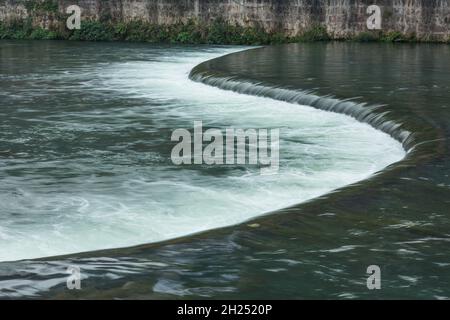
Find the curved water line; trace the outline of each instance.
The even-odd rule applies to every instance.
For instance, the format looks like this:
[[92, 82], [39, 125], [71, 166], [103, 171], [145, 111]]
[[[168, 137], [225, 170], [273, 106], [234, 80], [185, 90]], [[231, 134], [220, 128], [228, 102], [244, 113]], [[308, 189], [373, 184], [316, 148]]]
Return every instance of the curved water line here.
[[[369, 124], [374, 128], [388, 134], [401, 143], [408, 154], [412, 153], [422, 142], [417, 141], [415, 134], [404, 127], [404, 125], [387, 117], [390, 112], [382, 109], [387, 105], [381, 104], [374, 104], [370, 105], [365, 102], [357, 102], [358, 97], [344, 99], [340, 99], [330, 95], [322, 96], [311, 90], [302, 90], [286, 88], [279, 86], [271, 86], [263, 83], [218, 71], [209, 69], [209, 64], [224, 57], [219, 57], [202, 63], [193, 68], [189, 76], [191, 80], [238, 93], [265, 97], [290, 103], [309, 106], [322, 110], [344, 114], [352, 117], [361, 122]], [[249, 50], [258, 50], [259, 48]]]
[[[246, 233], [249, 229], [244, 223], [240, 227], [232, 226], [226, 227], [219, 233], [209, 230], [196, 236], [189, 235], [167, 241], [132, 247], [125, 249], [118, 248], [73, 255], [68, 255], [64, 257], [56, 257], [39, 260], [46, 261], [61, 259], [55, 262], [55, 276], [60, 270], [62, 277], [61, 283], [65, 282], [65, 267], [67, 263], [85, 263], [87, 268], [99, 268], [96, 264], [105, 269], [95, 274], [90, 274], [92, 285], [87, 280], [82, 284], [87, 287], [92, 286], [94, 294], [98, 295], [98, 284], [104, 276], [105, 270], [110, 271], [112, 267], [106, 266], [106, 263], [116, 264], [122, 268], [130, 268], [127, 261], [144, 255], [151, 263], [159, 263], [161, 271], [152, 265], [151, 269], [145, 270], [135, 278], [129, 276], [127, 280], [136, 280], [141, 284], [144, 273], [148, 280], [145, 284], [145, 291], [150, 297], [158, 296], [158, 293], [148, 293], [149, 289], [154, 282], [161, 283], [167, 279], [171, 280], [176, 278], [181, 285], [185, 285], [187, 293], [189, 288], [198, 286], [198, 270], [207, 270], [212, 262], [220, 266], [220, 272], [215, 275], [208, 274], [208, 277], [214, 280], [222, 279], [223, 274], [236, 266], [237, 261], [244, 266], [238, 269], [238, 275], [245, 281], [252, 281], [259, 280], [261, 275], [255, 267], [253, 260], [251, 265], [245, 263], [242, 258], [242, 251], [236, 252], [230, 252], [228, 248], [241, 245], [250, 252], [272, 250], [271, 243], [260, 247], [248, 245], [248, 234], [251, 233], [253, 242], [268, 244], [267, 230], [271, 231], [270, 235], [279, 234], [280, 230], [272, 226], [282, 226], [284, 231], [291, 225], [295, 232], [285, 232], [279, 237], [283, 242], [279, 248], [288, 248], [287, 253], [281, 256], [288, 258], [296, 257], [300, 260], [305, 257], [295, 251], [298, 242], [288, 244], [289, 235], [297, 237], [301, 232], [304, 225], [309, 227], [312, 220], [308, 220], [308, 214], [302, 215], [301, 219], [306, 218], [307, 223], [299, 225], [292, 222], [299, 212], [303, 213], [307, 210], [297, 210], [297, 205], [295, 209], [282, 211], [284, 217], [262, 216], [255, 218], [261, 224], [258, 228]], [[254, 80], [244, 79], [238, 76], [218, 72], [208, 67], [208, 60], [194, 68], [191, 73], [191, 79], [228, 90], [249, 94], [254, 94], [295, 103], [300, 103], [296, 100], [310, 101], [310, 106], [321, 109], [346, 114], [367, 123], [380, 130], [388, 133], [403, 143], [404, 148], [409, 151], [408, 157], [413, 153], [416, 161], [417, 149], [423, 150], [425, 146], [435, 146], [444, 139], [440, 138], [430, 137], [424, 137], [421, 131], [411, 128], [410, 123], [404, 121], [399, 117], [393, 120], [384, 105], [372, 105], [356, 102], [352, 99], [337, 99], [331, 96], [321, 96], [312, 91], [291, 89], [268, 85]], [[328, 249], [328, 241], [346, 244], [333, 233], [332, 236], [324, 235], [325, 240], [314, 244], [314, 249], [321, 248]], [[328, 208], [327, 204], [329, 200], [321, 198], [315, 198], [312, 206], [300, 204], [313, 212], [312, 216], [323, 211], [311, 209], [315, 207]], [[128, 286], [121, 287], [122, 283], [112, 285], [119, 294], [132, 294]], [[27, 275], [33, 274], [29, 271], [39, 265], [39, 261], [30, 261], [30, 266], [26, 266], [24, 262], [20, 264], [23, 269], [27, 268]], [[334, 231], [343, 229], [342, 224], [345, 220], [345, 214], [343, 218], [327, 224], [327, 228], [335, 224], [339, 226]], [[179, 256], [170, 256], [170, 253], [179, 253], [186, 263], [171, 265]], [[236, 288], [236, 291], [228, 295], [240, 294], [245, 295], [245, 291], [239, 288], [239, 286], [227, 283], [229, 287]], [[365, 237], [368, 242], [379, 239], [381, 233], [375, 233], [372, 237], [369, 232]], [[317, 260], [312, 260], [315, 266], [320, 265], [322, 261], [318, 257], [323, 255], [322, 251], [317, 251]], [[20, 291], [27, 287], [37, 290], [35, 286], [29, 285], [21, 286]], [[57, 289], [49, 295], [62, 294]], [[399, 264], [408, 263], [408, 260], [398, 260]], [[346, 198], [351, 200], [360, 197], [359, 193], [352, 198]], [[384, 169], [382, 177], [389, 176]], [[297, 276], [305, 274], [303, 267], [301, 271]], [[402, 230], [399, 230], [398, 234], [408, 234]], [[391, 194], [392, 187], [384, 193]], [[139, 265], [144, 266], [146, 262], [139, 261]], [[271, 287], [270, 283], [266, 282], [262, 285]], [[369, 182], [364, 181], [365, 186], [371, 186]], [[294, 269], [289, 269], [290, 274], [295, 273]], [[274, 281], [279, 289], [279, 281]], [[345, 206], [345, 212], [349, 211], [348, 206]], [[258, 273], [255, 277], [251, 276], [254, 272]], [[112, 281], [107, 279], [109, 287]], [[188, 271], [192, 271], [193, 276], [189, 275]], [[190, 287], [188, 282], [194, 280]], [[285, 281], [293, 281], [290, 277]], [[403, 164], [394, 166], [400, 168]], [[403, 286], [400, 292], [405, 292]], [[99, 258], [104, 256], [113, 258]], [[304, 245], [307, 249], [308, 242]], [[381, 200], [387, 200], [381, 196]], [[354, 254], [355, 251], [347, 251]], [[166, 268], [169, 264], [172, 268]], [[332, 208], [336, 207], [334, 202]], [[338, 213], [343, 212], [336, 209]], [[392, 239], [387, 237], [386, 241]], [[355, 189], [350, 185], [351, 190]], [[337, 197], [342, 198], [342, 194]], [[190, 253], [186, 253], [188, 248]], [[82, 257], [87, 257], [84, 261]], [[268, 263], [264, 261], [264, 266]], [[109, 296], [111, 291], [107, 291]], [[296, 297], [298, 292], [294, 292]], [[381, 228], [377, 230], [386, 230]], [[294, 93], [298, 94], [297, 98]], [[398, 208], [394, 206], [390, 208]]]

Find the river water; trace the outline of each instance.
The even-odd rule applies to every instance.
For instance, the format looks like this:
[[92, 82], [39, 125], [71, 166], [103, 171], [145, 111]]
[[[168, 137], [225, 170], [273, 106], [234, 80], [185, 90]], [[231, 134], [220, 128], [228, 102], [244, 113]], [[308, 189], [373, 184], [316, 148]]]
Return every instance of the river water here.
[[[448, 130], [449, 73], [448, 46], [332, 43], [293, 45], [253, 49], [238, 47], [184, 47], [118, 43], [0, 42], [0, 262], [0, 297], [111, 298], [444, 298], [450, 296], [445, 284], [449, 279], [448, 178], [445, 162]], [[205, 128], [280, 128], [280, 173], [262, 176], [258, 166], [175, 166], [170, 160], [172, 131], [179, 128], [192, 129], [195, 120], [202, 120]], [[366, 267], [378, 264], [382, 271], [382, 291], [369, 291], [366, 286]], [[72, 292], [66, 289], [67, 267], [80, 266], [84, 289]], [[190, 71], [202, 62], [233, 53], [210, 61]]]

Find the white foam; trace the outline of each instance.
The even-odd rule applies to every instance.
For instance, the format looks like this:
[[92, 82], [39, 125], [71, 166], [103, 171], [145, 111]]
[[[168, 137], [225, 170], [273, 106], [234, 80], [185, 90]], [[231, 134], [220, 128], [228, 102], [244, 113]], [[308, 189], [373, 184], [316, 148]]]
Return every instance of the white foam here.
[[[86, 117], [109, 117], [116, 120], [128, 117], [153, 120], [152, 126], [140, 128], [149, 132], [169, 128], [191, 128], [195, 119], [213, 127], [260, 128], [281, 128], [280, 174], [262, 177], [257, 169], [233, 170], [224, 174], [210, 174], [204, 171], [165, 165], [144, 167], [116, 167], [113, 163], [127, 160], [132, 154], [101, 157], [111, 165], [116, 175], [112, 177], [95, 176], [79, 181], [61, 181], [60, 185], [44, 192], [24, 188], [19, 196], [0, 195], [0, 212], [20, 212], [24, 214], [0, 226], [0, 260], [17, 260], [128, 246], [160, 241], [214, 228], [240, 223], [254, 217], [308, 200], [349, 184], [368, 178], [374, 173], [403, 158], [405, 153], [400, 144], [387, 135], [349, 117], [265, 98], [243, 95], [211, 87], [188, 80], [189, 70], [202, 61], [238, 50], [214, 48], [195, 51], [172, 50], [153, 61], [131, 61], [102, 65], [88, 73], [95, 78], [86, 89], [91, 92], [108, 90], [114, 94], [109, 98], [125, 97], [151, 101], [151, 105], [139, 105], [125, 110], [85, 111]], [[88, 172], [91, 168], [78, 161], [67, 160], [59, 166], [75, 167]], [[79, 130], [90, 130], [88, 125], [70, 123]], [[12, 178], [3, 182], [14, 187], [18, 183]], [[160, 154], [148, 154], [153, 162]], [[70, 78], [77, 74], [66, 72], [63, 76]], [[46, 179], [43, 174], [30, 179]]]

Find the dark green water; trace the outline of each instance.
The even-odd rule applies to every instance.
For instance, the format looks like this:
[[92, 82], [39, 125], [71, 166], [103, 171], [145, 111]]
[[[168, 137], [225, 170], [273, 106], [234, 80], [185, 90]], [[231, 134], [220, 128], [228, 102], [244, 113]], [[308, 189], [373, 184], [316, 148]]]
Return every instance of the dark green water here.
[[[268, 96], [293, 102], [308, 101], [317, 108], [339, 110], [360, 118], [402, 140], [410, 152], [405, 159], [371, 178], [310, 201], [242, 224], [168, 241], [126, 249], [113, 249], [63, 257], [0, 263], [0, 288], [3, 297], [88, 298], [397, 298], [430, 299], [450, 297], [450, 257], [448, 247], [450, 239], [448, 149], [450, 94], [449, 46], [329, 43], [293, 45], [255, 49], [213, 60], [199, 67], [197, 80], [242, 92]], [[225, 91], [204, 92], [201, 99], [183, 98], [183, 84], [167, 94], [167, 89], [182, 80], [172, 71], [181, 68], [180, 60], [173, 60], [179, 64], [159, 66], [179, 54], [191, 63], [227, 52], [225, 48], [148, 48], [139, 45], [97, 44], [78, 49], [85, 44], [18, 44], [8, 42], [9, 50], [0, 50], [3, 96], [3, 108], [21, 104], [32, 114], [28, 118], [45, 122], [32, 146], [39, 145], [57, 131], [61, 134], [60, 149], [51, 147], [49, 153], [39, 150], [23, 150], [12, 144], [1, 148], [9, 152], [2, 164], [32, 169], [29, 161], [40, 164], [60, 160], [60, 154], [68, 154], [76, 169], [70, 172], [66, 163], [49, 166], [50, 174], [3, 174], [3, 232], [10, 230], [4, 216], [21, 221], [20, 226], [34, 223], [22, 213], [27, 209], [25, 186], [36, 184], [44, 194], [63, 196], [81, 195], [67, 186], [86, 188], [84, 181], [90, 177], [92, 194], [112, 196], [99, 202], [83, 196], [104, 210], [87, 223], [75, 219], [74, 235], [82, 242], [88, 233], [79, 233], [105, 221], [105, 216], [115, 218], [115, 224], [99, 230], [114, 240], [136, 234], [136, 243], [150, 232], [134, 225], [111, 214], [111, 206], [104, 206], [125, 192], [135, 195], [145, 191], [112, 208], [140, 210], [132, 205], [149, 197], [164, 197], [153, 184], [163, 177], [167, 180], [173, 172], [166, 160], [168, 147], [163, 139], [171, 129], [180, 125], [188, 127], [191, 120], [200, 115], [210, 119], [211, 126], [246, 125], [255, 119], [251, 109], [238, 113], [243, 104], [267, 112], [254, 126], [267, 126], [267, 118], [293, 131], [296, 125], [284, 122], [287, 115], [302, 129], [327, 130], [332, 126], [343, 129], [329, 132], [335, 139], [301, 136], [313, 145], [319, 142], [336, 147], [312, 160], [324, 160], [312, 170], [326, 170], [319, 185], [340, 186], [325, 168], [348, 173], [365, 172], [365, 166], [357, 170], [358, 163], [382, 160], [390, 142], [362, 126], [353, 129], [353, 122], [332, 118], [320, 126], [316, 119], [327, 115], [307, 112], [297, 115], [270, 103]], [[236, 188], [245, 191], [242, 198], [263, 203], [250, 192], [255, 184], [270, 187], [276, 196], [261, 210], [271, 210], [271, 205], [285, 194], [292, 196], [312, 189], [310, 185], [292, 183], [293, 169], [306, 169], [292, 159], [309, 156], [299, 145], [291, 145], [279, 185], [272, 181], [246, 180]], [[217, 192], [220, 203], [206, 212], [227, 213], [233, 201], [226, 201], [237, 182], [216, 184], [201, 169], [179, 174], [187, 181], [200, 181]], [[42, 200], [40, 215], [58, 208], [79, 213], [84, 203], [77, 197], [71, 202]], [[81, 291], [67, 291], [65, 268], [72, 265], [80, 266], [84, 276]], [[382, 290], [371, 291], [366, 288], [366, 267], [379, 264], [382, 274]], [[88, 138], [84, 145], [91, 155], [81, 162], [85, 150], [66, 150], [68, 143], [76, 143], [67, 137], [81, 132]], [[14, 113], [3, 119], [2, 139], [15, 128], [5, 126], [28, 119]], [[40, 91], [45, 107], [67, 105], [67, 110], [48, 116], [51, 110], [38, 108], [36, 97]], [[92, 177], [97, 152], [107, 159], [115, 158]], [[214, 105], [227, 99], [229, 104], [210, 113], [192, 106], [205, 104]], [[99, 146], [100, 141], [89, 141], [97, 136], [99, 131], [119, 144]], [[322, 96], [332, 95], [339, 101], [355, 98], [339, 109], [335, 101], [315, 99], [313, 95]], [[123, 185], [117, 181], [135, 180], [143, 175], [153, 188], [144, 188], [144, 183]], [[142, 137], [137, 146], [134, 142], [141, 130], [155, 128], [151, 139]], [[150, 82], [138, 70], [165, 75]], [[11, 185], [15, 188], [20, 206], [11, 206]], [[36, 56], [46, 49], [49, 59], [41, 64]], [[239, 178], [241, 168], [232, 168], [225, 174]], [[108, 233], [116, 223], [123, 223], [124, 231]], [[161, 169], [147, 176], [144, 168], [150, 165]], [[32, 136], [36, 127], [25, 124], [20, 131], [35, 128], [27, 133]], [[7, 253], [24, 248], [19, 244], [8, 248]], [[133, 217], [144, 225], [147, 221], [137, 214]], [[367, 144], [381, 153], [368, 153]], [[161, 208], [150, 201], [149, 205], [155, 212]], [[159, 150], [151, 159], [145, 158], [153, 150]], [[173, 218], [164, 211], [160, 220]], [[47, 81], [29, 81], [32, 75]], [[143, 68], [143, 60], [156, 62]], [[17, 56], [22, 65], [10, 63]], [[179, 113], [166, 111], [168, 104]], [[16, 235], [30, 229], [19, 227]], [[371, 111], [362, 119], [361, 110]], [[191, 200], [196, 204], [204, 194]], [[150, 95], [142, 87], [152, 87]], [[36, 242], [42, 234], [35, 231]], [[31, 243], [25, 255], [34, 249]], [[169, 192], [184, 191], [173, 187]], [[26, 92], [34, 97], [26, 100]], [[21, 56], [30, 51], [28, 58]]]

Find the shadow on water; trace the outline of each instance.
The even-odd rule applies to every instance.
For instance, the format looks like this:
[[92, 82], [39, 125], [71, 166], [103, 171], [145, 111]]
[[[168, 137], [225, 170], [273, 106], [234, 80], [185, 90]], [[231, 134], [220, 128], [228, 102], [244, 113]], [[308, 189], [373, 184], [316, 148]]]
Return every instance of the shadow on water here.
[[[398, 298], [431, 299], [450, 298], [450, 256], [447, 251], [450, 240], [450, 172], [448, 146], [450, 106], [450, 47], [443, 45], [320, 43], [316, 44], [295, 44], [260, 48], [233, 54], [206, 62], [196, 68], [191, 75], [193, 79], [226, 89], [311, 105], [319, 108], [345, 113], [367, 122], [399, 139], [409, 151], [407, 158], [367, 181], [343, 188], [318, 199], [259, 218], [248, 223], [160, 243], [131, 248], [102, 251], [36, 261], [3, 263], [0, 268], [2, 283], [23, 274], [23, 281], [16, 284], [9, 295], [21, 294], [31, 297], [58, 298], [285, 298]], [[79, 265], [83, 271], [82, 291], [68, 291], [65, 286], [67, 265]], [[371, 265], [380, 265], [382, 274], [382, 290], [369, 291], [366, 286], [366, 268]]]

